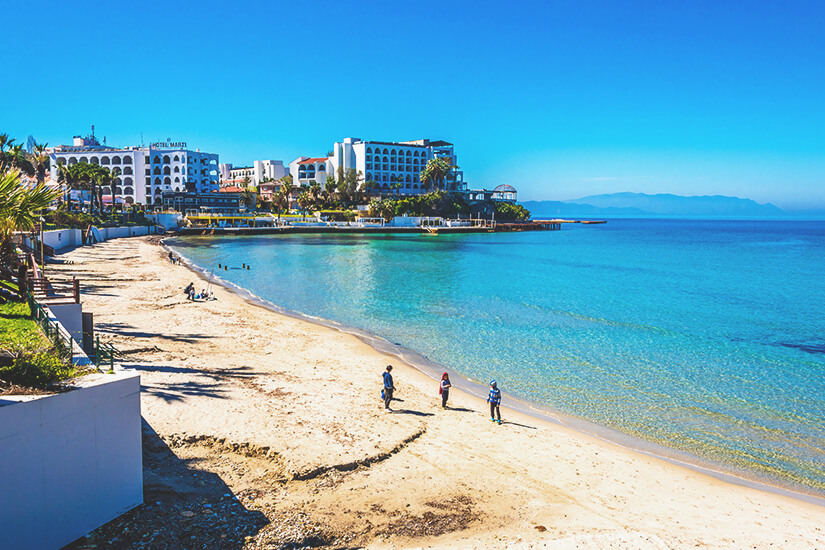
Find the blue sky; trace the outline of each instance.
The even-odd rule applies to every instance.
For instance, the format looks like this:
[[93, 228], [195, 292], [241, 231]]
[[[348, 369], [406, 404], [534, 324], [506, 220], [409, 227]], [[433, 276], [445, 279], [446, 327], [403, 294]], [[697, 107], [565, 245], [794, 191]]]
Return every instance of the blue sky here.
[[334, 142], [348, 136], [380, 140], [445, 139], [454, 143], [466, 179], [475, 188], [508, 183], [519, 189], [521, 199], [571, 199], [591, 194], [623, 191], [737, 195], [787, 208], [825, 208], [825, 2], [610, 2], [569, 0], [544, 2], [151, 2], [130, 3], [62, 2], [17, 3], [5, 6], [0, 130], [23, 140], [30, 134], [50, 144], [66, 143], [93, 125], [110, 144], [125, 145], [171, 138], [220, 155], [222, 161], [242, 165], [261, 158], [291, 160], [299, 155], [324, 155]]

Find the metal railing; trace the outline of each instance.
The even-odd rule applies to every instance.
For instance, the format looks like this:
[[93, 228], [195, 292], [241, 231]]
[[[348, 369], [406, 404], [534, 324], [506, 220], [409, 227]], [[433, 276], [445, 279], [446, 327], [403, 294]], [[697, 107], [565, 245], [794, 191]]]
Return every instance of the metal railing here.
[[42, 306], [36, 301], [30, 292], [27, 296], [29, 306], [34, 320], [38, 323], [46, 337], [52, 342], [58, 355], [63, 361], [72, 362], [73, 358], [73, 346], [74, 340], [65, 330], [61, 331], [61, 327], [56, 321], [52, 320]]
[[94, 360], [99, 369], [108, 363], [109, 372], [114, 372], [114, 360], [116, 356], [120, 355], [120, 352], [111, 344], [100, 342], [99, 336], [95, 336], [94, 353]]

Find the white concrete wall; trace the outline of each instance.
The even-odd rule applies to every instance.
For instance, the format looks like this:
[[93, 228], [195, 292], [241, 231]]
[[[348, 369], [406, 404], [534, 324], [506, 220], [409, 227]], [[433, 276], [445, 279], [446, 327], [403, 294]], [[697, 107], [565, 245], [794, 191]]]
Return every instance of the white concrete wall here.
[[44, 234], [43, 243], [49, 246], [56, 250], [70, 246], [78, 246], [82, 243], [81, 229], [63, 229], [61, 230], [46, 231]]
[[146, 217], [150, 220], [161, 226], [167, 230], [179, 227], [183, 216], [178, 213], [157, 213], [155, 214], [147, 214]]
[[60, 548], [142, 503], [143, 499], [141, 442], [140, 383], [138, 374], [130, 373], [90, 375], [79, 390], [40, 398], [0, 396], [0, 541], [0, 548], [36, 550]]
[[52, 305], [47, 307], [57, 320], [66, 330], [77, 343], [82, 345], [83, 339], [82, 308], [82, 304], [65, 304], [61, 305]]

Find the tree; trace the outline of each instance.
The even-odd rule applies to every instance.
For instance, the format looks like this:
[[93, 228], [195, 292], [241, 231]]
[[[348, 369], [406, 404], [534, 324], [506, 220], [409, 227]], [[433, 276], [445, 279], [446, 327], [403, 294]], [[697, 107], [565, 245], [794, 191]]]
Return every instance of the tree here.
[[[251, 187], [247, 185], [242, 190], [240, 194], [242, 201], [248, 210], [254, 210], [257, 206], [258, 197], [257, 196], [257, 190], [255, 187]], [[244, 179], [248, 179], [248, 175], [247, 177]]]
[[11, 237], [14, 231], [27, 231], [32, 229], [39, 220], [40, 212], [59, 197], [59, 192], [49, 189], [42, 181], [30, 188], [24, 186], [21, 180], [21, 171], [17, 168], [0, 168], [0, 264], [2, 271], [2, 278], [9, 280], [16, 275], [11, 268], [14, 263], [14, 249], [12, 245]]
[[310, 183], [309, 190], [310, 196], [312, 197], [313, 205], [317, 207], [319, 198], [322, 192], [323, 192], [321, 186], [317, 181], [313, 181], [311, 185]]
[[280, 221], [280, 216], [283, 209], [287, 209], [289, 204], [289, 193], [286, 186], [282, 186], [279, 190], [273, 193], [272, 202], [272, 207], [277, 209], [277, 216]]
[[305, 216], [307, 210], [313, 203], [312, 197], [309, 192], [306, 191], [299, 194], [297, 198], [297, 202], [303, 213]]
[[441, 157], [430, 159], [424, 169], [420, 174], [421, 182], [426, 185], [427, 190], [432, 190], [434, 187], [443, 188], [445, 180], [457, 166], [453, 165], [447, 158]]
[[328, 175], [325, 180], [324, 191], [328, 199], [331, 200], [334, 195], [337, 191], [338, 185], [334, 176]]
[[60, 167], [60, 177], [67, 186], [69, 193], [72, 189], [81, 190], [87, 190], [91, 192], [91, 199], [90, 204], [91, 214], [94, 214], [94, 208], [95, 200], [97, 199], [102, 209], [102, 200], [98, 195], [98, 188], [100, 184], [107, 181], [111, 181], [111, 173], [108, 169], [96, 164], [82, 163], [78, 163], [73, 165]]

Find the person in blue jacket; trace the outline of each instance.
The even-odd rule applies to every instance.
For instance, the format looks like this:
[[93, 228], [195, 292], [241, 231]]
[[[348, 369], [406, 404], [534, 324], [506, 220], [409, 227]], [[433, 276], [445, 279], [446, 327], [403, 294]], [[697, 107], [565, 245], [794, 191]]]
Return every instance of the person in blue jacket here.
[[492, 380], [490, 384], [490, 388], [487, 400], [490, 406], [491, 421], [496, 422], [500, 425], [501, 423], [500, 407], [501, 399], [501, 391], [498, 389], [496, 380]]
[[393, 368], [391, 365], [388, 365], [385, 372], [383, 374], [383, 379], [384, 389], [383, 393], [384, 403], [385, 410], [392, 412], [390, 405], [393, 395], [395, 389], [393, 379], [391, 372]]

